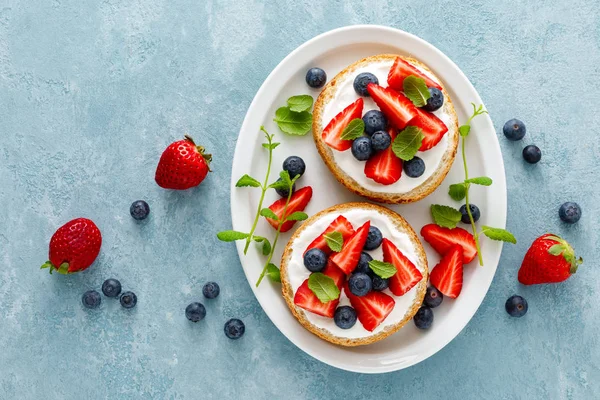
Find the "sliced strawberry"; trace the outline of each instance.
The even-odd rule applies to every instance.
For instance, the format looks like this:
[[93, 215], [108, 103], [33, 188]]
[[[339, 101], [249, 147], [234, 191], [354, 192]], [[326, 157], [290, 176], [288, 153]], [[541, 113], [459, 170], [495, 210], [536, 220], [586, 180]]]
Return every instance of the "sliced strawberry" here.
[[457, 298], [461, 292], [463, 281], [463, 275], [462, 248], [458, 245], [453, 245], [444, 256], [440, 262], [434, 267], [430, 274], [430, 283], [446, 296], [453, 298]]
[[352, 306], [356, 311], [358, 319], [365, 329], [372, 332], [374, 330], [381, 324], [393, 309], [395, 305], [394, 299], [390, 296], [382, 292], [376, 291], [370, 291], [367, 295], [359, 297], [352, 294], [348, 288], [347, 283], [344, 287], [345, 292], [349, 299]]
[[401, 130], [405, 128], [409, 121], [413, 119], [417, 114], [417, 109], [411, 101], [402, 94], [395, 91], [389, 88], [385, 88], [373, 83], [369, 83], [367, 89], [370, 95], [378, 106], [394, 127]]
[[[298, 289], [294, 297], [294, 304], [306, 310], [322, 316], [333, 318], [335, 311], [340, 299], [322, 303], [308, 286], [308, 280], [307, 278]], [[326, 275], [332, 278], [341, 291], [346, 279], [346, 275], [332, 263], [330, 261], [322, 272]]]
[[439, 119], [436, 115], [418, 108], [418, 114], [414, 119], [409, 122], [409, 125], [418, 127], [422, 130], [424, 137], [419, 151], [425, 151], [431, 149], [440, 142], [444, 135], [448, 132], [448, 128], [443, 121]]
[[411, 75], [414, 75], [424, 79], [427, 86], [430, 87], [435, 87], [441, 90], [441, 86], [419, 70], [416, 67], [399, 57], [397, 57], [388, 75], [388, 86], [399, 91], [403, 91], [403, 83], [405, 78]]
[[342, 140], [341, 135], [346, 126], [354, 119], [362, 117], [364, 102], [362, 98], [360, 98], [348, 106], [334, 117], [323, 130], [322, 137], [325, 143], [332, 148], [340, 151], [344, 151], [350, 149], [352, 145], [352, 140]]
[[389, 279], [389, 288], [392, 293], [397, 296], [401, 296], [406, 293], [422, 280], [422, 274], [408, 258], [389, 240], [384, 238], [382, 243], [383, 255], [383, 260], [394, 265], [397, 269], [397, 273]]
[[[364, 172], [367, 177], [378, 183], [385, 185], [389, 185], [395, 183], [400, 179], [402, 172], [402, 160], [396, 156], [390, 145], [388, 148], [373, 155], [365, 164]], [[393, 141], [397, 135], [394, 129], [390, 128], [388, 131]]]
[[370, 226], [370, 221], [368, 221], [363, 225], [346, 241], [345, 241], [341, 252], [337, 253], [330, 257], [330, 260], [340, 269], [345, 273], [349, 274], [354, 270], [358, 263], [361, 253], [366, 242]]
[[320, 249], [327, 254], [331, 254], [331, 249], [330, 249], [324, 236], [331, 233], [335, 231], [341, 233], [345, 242], [355, 232], [352, 225], [344, 216], [340, 215], [328, 226], [326, 230], [309, 245], [305, 251], [305, 252], [311, 249], [316, 248]]
[[332, 278], [337, 286], [341, 290], [343, 286], [346, 281], [346, 274], [341, 270], [330, 260], [328, 260], [327, 266], [323, 269], [322, 273]]
[[[288, 216], [295, 212], [302, 211], [305, 209], [312, 196], [312, 188], [309, 185], [296, 191], [292, 196], [288, 205], [286, 215]], [[274, 219], [267, 218], [267, 221], [276, 229], [277, 229], [282, 218], [287, 198], [281, 198], [272, 204], [269, 209], [275, 213], [279, 219], [279, 221], [275, 221]], [[281, 228], [281, 232], [286, 232], [292, 228], [296, 221], [286, 221]]]
[[439, 226], [435, 224], [427, 224], [421, 230], [421, 234], [426, 241], [442, 256], [446, 255], [454, 245], [458, 245], [462, 247], [463, 251], [463, 263], [466, 264], [470, 263], [477, 256], [477, 249], [473, 235], [464, 229], [458, 227], [453, 229], [445, 228]]

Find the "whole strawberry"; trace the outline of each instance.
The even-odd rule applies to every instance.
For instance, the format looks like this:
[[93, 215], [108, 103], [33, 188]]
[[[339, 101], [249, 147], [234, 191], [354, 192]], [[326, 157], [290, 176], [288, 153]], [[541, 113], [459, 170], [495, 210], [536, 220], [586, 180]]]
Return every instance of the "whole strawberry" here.
[[186, 135], [184, 140], [175, 142], [168, 146], [161, 156], [156, 172], [155, 180], [159, 186], [167, 189], [184, 190], [197, 186], [203, 181], [210, 170], [209, 165], [212, 160], [212, 155], [204, 153], [205, 149], [201, 146], [197, 146], [194, 142], [192, 138]]
[[72, 273], [82, 271], [88, 268], [94, 261], [98, 255], [101, 247], [102, 239], [100, 231], [93, 221], [83, 218], [79, 218], [68, 222], [57, 230], [51, 238], [49, 246], [49, 260], [41, 268], [49, 268], [50, 274], [55, 270], [62, 274]]
[[527, 285], [562, 282], [567, 279], [576, 272], [579, 265], [583, 262], [582, 258], [576, 258], [573, 248], [564, 239], [552, 234], [545, 234], [535, 240], [526, 254], [518, 274], [518, 279], [522, 284]]

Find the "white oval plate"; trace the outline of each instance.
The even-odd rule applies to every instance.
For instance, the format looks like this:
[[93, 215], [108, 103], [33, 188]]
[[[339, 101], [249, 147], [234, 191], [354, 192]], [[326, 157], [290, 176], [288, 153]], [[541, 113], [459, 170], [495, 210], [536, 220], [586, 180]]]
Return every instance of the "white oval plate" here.
[[[411, 55], [427, 64], [445, 84], [454, 103], [460, 122], [466, 121], [472, 111], [471, 103], [482, 104], [480, 97], [468, 79], [450, 59], [432, 45], [409, 33], [383, 26], [350, 26], [322, 34], [305, 43], [290, 54], [272, 71], [256, 95], [247, 113], [239, 135], [232, 167], [231, 208], [233, 229], [248, 232], [259, 202], [259, 189], [235, 188], [236, 182], [245, 172], [262, 181], [266, 172], [267, 152], [261, 146], [265, 136], [258, 129], [263, 124], [281, 145], [275, 150], [271, 182], [276, 179], [284, 159], [292, 154], [302, 157], [307, 165], [307, 171], [298, 183], [299, 187], [311, 185], [315, 192], [306, 212], [310, 215], [333, 205], [362, 199], [352, 194], [336, 181], [320, 158], [310, 133], [302, 137], [289, 136], [280, 132], [272, 120], [277, 108], [286, 104], [286, 98], [300, 94], [311, 94], [316, 99], [319, 92], [308, 87], [305, 82], [305, 73], [310, 67], [318, 66], [324, 69], [330, 79], [351, 63], [367, 56], [385, 53]], [[271, 320], [285, 336], [306, 353], [327, 364], [346, 370], [364, 373], [382, 373], [406, 368], [428, 358], [449, 343], [468, 323], [485, 297], [497, 267], [503, 244], [483, 238], [482, 245], [485, 267], [478, 267], [476, 261], [465, 267], [463, 291], [457, 300], [445, 299], [442, 305], [436, 309], [433, 327], [426, 331], [420, 331], [411, 323], [389, 338], [371, 345], [352, 348], [336, 346], [320, 339], [303, 328], [292, 315], [281, 295], [280, 286], [265, 279], [259, 288], [254, 287], [266, 259], [254, 244], [244, 256], [242, 241], [236, 245], [244, 271], [257, 299]], [[486, 115], [475, 118], [467, 144], [470, 177], [488, 175], [495, 181], [491, 187], [472, 187], [472, 202], [480, 206], [482, 217], [478, 224], [505, 228], [507, 207], [505, 175], [501, 152], [491, 120]], [[459, 155], [447, 178], [433, 194], [418, 203], [390, 207], [405, 217], [418, 232], [423, 225], [432, 222], [428, 208], [433, 203], [461, 206], [448, 197], [448, 184], [462, 181], [464, 177]], [[273, 261], [278, 264], [285, 245], [293, 230], [281, 236]], [[256, 233], [272, 238], [275, 232], [262, 217]], [[430, 269], [439, 261], [439, 256], [425, 243]], [[263, 207], [268, 207], [278, 195], [271, 189], [267, 194]]]

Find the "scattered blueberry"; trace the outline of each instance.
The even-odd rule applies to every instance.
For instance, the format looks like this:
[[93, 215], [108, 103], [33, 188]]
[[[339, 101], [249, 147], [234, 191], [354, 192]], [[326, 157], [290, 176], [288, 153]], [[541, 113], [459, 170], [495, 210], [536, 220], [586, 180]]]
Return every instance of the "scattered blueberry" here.
[[150, 209], [148, 203], [142, 200], [138, 200], [134, 202], [133, 202], [130, 207], [130, 213], [132, 217], [136, 220], [143, 220], [147, 218], [150, 212]]
[[306, 170], [306, 166], [304, 160], [297, 156], [289, 156], [283, 163], [283, 170], [287, 171], [292, 179], [298, 175], [302, 176]]
[[431, 286], [427, 288], [426, 294], [424, 300], [424, 304], [430, 308], [435, 308], [439, 306], [442, 302], [443, 300], [443, 294], [433, 286]]
[[349, 288], [352, 294], [356, 296], [364, 296], [372, 290], [372, 281], [368, 274], [362, 273], [355, 273], [351, 275], [351, 276], [348, 282]]
[[213, 299], [217, 297], [220, 293], [220, 289], [219, 285], [215, 282], [208, 282], [203, 286], [203, 290], [202, 291], [204, 296], [209, 299]]
[[90, 291], [85, 292], [82, 297], [82, 302], [84, 306], [85, 307], [89, 309], [94, 309], [100, 306], [101, 301], [101, 297], [99, 293], [97, 291], [93, 290], [88, 290]]
[[224, 326], [224, 333], [229, 339], [236, 340], [240, 338], [244, 335], [245, 331], [245, 327], [244, 323], [240, 320], [235, 318], [227, 321]]
[[111, 278], [106, 280], [105, 280], [103, 284], [102, 285], [102, 291], [105, 296], [113, 298], [118, 296], [121, 292], [122, 286], [121, 288], [121, 283], [116, 279]]
[[428, 88], [430, 93], [430, 97], [427, 101], [426, 105], [422, 107], [425, 110], [431, 112], [435, 111], [442, 107], [444, 100], [444, 96], [442, 91], [434, 87]]
[[306, 76], [306, 81], [309, 86], [313, 88], [320, 88], [324, 86], [327, 80], [327, 76], [324, 70], [320, 68], [315, 68], [308, 69]]
[[433, 312], [430, 308], [426, 306], [422, 306], [417, 312], [414, 317], [413, 320], [417, 328], [422, 329], [426, 329], [430, 328], [433, 322], [434, 317]]
[[358, 138], [353, 141], [351, 150], [353, 155], [356, 159], [360, 161], [364, 161], [368, 160], [371, 156], [373, 151], [372, 148], [372, 143], [370, 138], [362, 136]]
[[365, 72], [357, 75], [353, 83], [354, 89], [360, 96], [368, 97], [369, 95], [367, 88], [368, 83], [372, 83], [379, 84], [378, 78], [371, 73]]
[[391, 137], [389, 133], [385, 131], [377, 131], [371, 136], [372, 146], [372, 151], [381, 151], [387, 149], [391, 144]]
[[357, 320], [357, 314], [355, 310], [350, 306], [339, 306], [335, 311], [334, 317], [334, 321], [337, 326], [342, 329], [348, 329], [352, 328], [355, 324]]
[[507, 139], [512, 141], [516, 141], [520, 140], [524, 137], [526, 133], [526, 129], [525, 124], [521, 121], [517, 119], [511, 119], [505, 123], [503, 128], [503, 132]]
[[562, 221], [572, 224], [577, 222], [581, 219], [582, 211], [578, 204], [574, 202], [566, 202], [560, 206], [559, 211], [559, 216]]
[[524, 148], [522, 153], [525, 160], [527, 162], [531, 164], [534, 164], [540, 161], [542, 156], [541, 150], [537, 146], [533, 145], [529, 145]]
[[374, 226], [370, 226], [369, 231], [366, 242], [364, 246], [365, 251], [366, 250], [373, 250], [377, 248], [381, 245], [383, 238], [381, 231], [376, 227]]
[[425, 165], [424, 161], [420, 158], [415, 156], [410, 160], [403, 162], [403, 168], [407, 176], [414, 178], [420, 177], [425, 171]]
[[206, 314], [206, 310], [203, 304], [198, 302], [193, 302], [187, 306], [185, 310], [185, 314], [187, 319], [193, 322], [197, 322], [205, 318]]
[[528, 305], [526, 300], [522, 296], [514, 295], [507, 299], [505, 304], [505, 308], [508, 314], [513, 317], [522, 317], [527, 313], [528, 309]]
[[[468, 213], [467, 214], [466, 204], [465, 204], [461, 206], [459, 210], [462, 215], [461, 220], [462, 222], [466, 224], [470, 224], [471, 222]], [[474, 222], [477, 222], [480, 218], [480, 212], [479, 208], [475, 205], [473, 204], [469, 204], [470, 211], [473, 218]]]
[[389, 286], [389, 279], [385, 279], [378, 276], [374, 274], [373, 273], [371, 277], [372, 279], [372, 286], [373, 290], [378, 291], [382, 291], [388, 288]]
[[307, 251], [304, 256], [304, 264], [307, 269], [312, 272], [319, 272], [323, 270], [326, 266], [328, 257], [323, 251], [317, 248], [314, 248]]
[[376, 132], [385, 130], [387, 127], [387, 119], [381, 111], [377, 110], [369, 110], [362, 118], [365, 125], [365, 132], [367, 135], [371, 135]]
[[359, 261], [354, 271], [354, 273], [369, 273], [371, 270], [368, 263], [374, 259], [366, 252], [361, 252], [360, 256]]
[[121, 294], [120, 299], [121, 306], [127, 309], [132, 309], [130, 308], [136, 307], [135, 306], [137, 302], [137, 296], [132, 292], [128, 291]]
[[[275, 188], [275, 189], [278, 195], [283, 198], [287, 198], [289, 195], [289, 188], [287, 187], [283, 187], [281, 188], [279, 187]], [[292, 186], [292, 193], [294, 193], [296, 188], [295, 181], [294, 184]], [[282, 181], [282, 178], [280, 178], [276, 180], [278, 181]]]

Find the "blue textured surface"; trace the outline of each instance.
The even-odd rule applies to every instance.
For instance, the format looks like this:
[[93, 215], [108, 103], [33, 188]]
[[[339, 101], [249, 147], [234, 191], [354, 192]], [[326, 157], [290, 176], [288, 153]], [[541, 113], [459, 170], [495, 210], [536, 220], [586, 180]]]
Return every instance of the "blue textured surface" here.
[[[505, 399], [524, 398], [567, 399], [600, 398], [600, 315], [599, 238], [598, 173], [600, 112], [600, 10], [594, 1], [549, 0], [544, 2], [428, 1], [207, 1], [159, 0], [148, 1], [3, 0], [0, 4], [0, 370], [0, 399], [156, 398], [161, 399], [234, 398], [374, 398]], [[515, 246], [506, 246], [495, 280], [481, 308], [466, 329], [439, 354], [408, 370], [377, 376], [360, 375], [337, 370], [311, 359], [282, 336], [261, 310], [246, 281], [233, 246], [219, 243], [213, 233], [229, 227], [229, 171], [238, 129], [256, 91], [277, 62], [300, 44], [325, 30], [356, 23], [377, 23], [404, 29], [428, 40], [452, 58], [472, 81], [485, 102], [499, 132], [504, 121], [515, 116], [526, 122], [529, 132], [521, 144], [500, 139], [506, 165], [509, 196], [508, 226], [521, 241]], [[37, 269], [47, 258], [47, 241], [58, 226], [78, 215], [94, 219], [104, 234], [104, 245], [97, 266], [73, 277], [51, 276]], [[515, 276], [526, 248], [536, 236], [548, 230], [563, 234], [587, 260], [576, 277], [560, 285], [523, 288]], [[201, 187], [181, 194], [160, 190], [152, 179], [159, 152], [187, 131], [215, 153], [214, 172]], [[129, 313], [105, 297], [100, 310], [83, 310], [79, 296], [111, 276], [138, 294], [138, 306]], [[184, 318], [185, 305], [200, 298], [202, 284], [209, 279], [221, 283], [221, 297], [206, 302], [208, 317], [194, 326]], [[556, 213], [560, 204], [568, 199], [581, 203], [584, 217], [575, 227], [561, 224]], [[520, 320], [510, 319], [502, 309], [505, 299], [516, 292], [529, 299], [529, 314]], [[233, 316], [246, 321], [245, 338], [234, 342], [223, 336], [223, 322]], [[144, 198], [152, 207], [150, 219], [139, 225], [127, 214], [131, 201]], [[531, 142], [543, 149], [542, 163], [532, 166], [522, 162], [521, 148]]]

